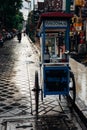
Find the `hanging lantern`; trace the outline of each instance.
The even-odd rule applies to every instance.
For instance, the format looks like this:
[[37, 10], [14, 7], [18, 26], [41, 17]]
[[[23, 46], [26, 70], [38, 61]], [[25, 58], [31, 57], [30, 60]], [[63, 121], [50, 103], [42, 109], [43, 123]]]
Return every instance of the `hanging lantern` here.
[[85, 2], [85, 0], [75, 0], [75, 5], [78, 6], [82, 6], [80, 7], [84, 6]]

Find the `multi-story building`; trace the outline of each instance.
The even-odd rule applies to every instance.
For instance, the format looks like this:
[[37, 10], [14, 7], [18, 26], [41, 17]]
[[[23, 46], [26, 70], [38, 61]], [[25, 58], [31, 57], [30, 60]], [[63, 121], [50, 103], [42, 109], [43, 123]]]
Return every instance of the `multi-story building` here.
[[[72, 30], [71, 31], [73, 30], [74, 34], [77, 35], [81, 32], [83, 33], [84, 31], [85, 33], [84, 32], [85, 37], [84, 35], [85, 39], [85, 44], [87, 40], [87, 0], [44, 0], [44, 2], [40, 2], [36, 3], [38, 4], [36, 12], [36, 25], [40, 14], [44, 12], [62, 12], [73, 13], [72, 23], [71, 21]], [[79, 41], [76, 39], [75, 38], [76, 43], [75, 42], [75, 47], [74, 47], [77, 52], [78, 52], [78, 47]], [[82, 40], [83, 39], [79, 40], [82, 41]], [[76, 38], [78, 37], [74, 37]], [[82, 36], [81, 37], [82, 39]]]

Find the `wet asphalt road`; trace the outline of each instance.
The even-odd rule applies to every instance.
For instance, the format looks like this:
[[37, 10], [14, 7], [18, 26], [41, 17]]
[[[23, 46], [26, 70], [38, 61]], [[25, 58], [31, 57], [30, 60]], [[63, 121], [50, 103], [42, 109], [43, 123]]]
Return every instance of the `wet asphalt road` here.
[[[77, 122], [76, 118], [71, 114], [70, 110], [67, 103], [63, 97], [61, 103], [60, 102], [58, 96], [54, 97], [55, 96], [50, 96], [45, 99], [44, 98], [43, 104], [40, 99], [39, 108], [39, 114], [40, 118], [36, 125], [34, 119], [35, 121], [35, 99], [33, 91], [32, 93], [32, 89], [34, 86], [34, 82], [35, 70], [39, 70], [39, 60], [37, 52], [32, 45], [32, 44], [29, 43], [27, 36], [23, 36], [22, 39], [21, 43], [18, 43], [16, 36], [14, 39], [13, 39], [4, 43], [4, 44], [3, 48], [0, 48], [0, 123], [7, 119], [12, 120], [12, 118], [17, 119], [19, 120], [19, 116], [21, 118], [19, 122], [19, 126], [20, 124], [21, 119], [23, 123], [24, 122], [33, 122], [33, 126], [32, 124], [33, 129], [38, 130], [53, 130], [66, 129], [64, 130], [70, 129], [67, 127], [70, 127], [74, 129], [75, 130], [79, 128], [79, 130], [81, 130], [81, 128]], [[4, 128], [7, 130], [9, 129], [7, 127], [6, 129], [4, 125], [3, 128], [1, 123], [0, 125], [2, 129], [0, 130], [4, 130]], [[27, 119], [27, 121], [22, 120], [22, 119], [26, 117]], [[11, 130], [15, 130], [16, 129], [14, 125], [14, 128]], [[13, 127], [13, 124], [10, 124], [10, 126], [12, 125]], [[18, 121], [14, 121], [17, 122], [18, 125]], [[63, 125], [58, 125], [61, 124]], [[50, 118], [49, 116], [50, 114]], [[44, 120], [44, 124], [43, 122]]]

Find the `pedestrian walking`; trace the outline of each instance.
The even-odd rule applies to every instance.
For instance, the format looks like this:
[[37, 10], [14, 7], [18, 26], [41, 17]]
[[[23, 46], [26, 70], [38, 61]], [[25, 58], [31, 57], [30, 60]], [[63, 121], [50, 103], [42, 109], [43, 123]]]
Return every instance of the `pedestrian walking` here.
[[22, 36], [22, 35], [20, 31], [19, 31], [17, 35], [17, 37], [20, 44]]

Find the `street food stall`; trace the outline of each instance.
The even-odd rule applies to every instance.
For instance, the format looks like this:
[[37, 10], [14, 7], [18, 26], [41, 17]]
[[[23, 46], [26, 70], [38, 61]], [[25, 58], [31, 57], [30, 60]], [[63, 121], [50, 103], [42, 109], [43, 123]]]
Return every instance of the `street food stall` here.
[[47, 13], [43, 13], [40, 18], [39, 20], [38, 27], [38, 34], [40, 37], [40, 46], [41, 50], [40, 55], [40, 74], [36, 69], [35, 76], [35, 85], [33, 90], [35, 93], [36, 111], [36, 115], [38, 115], [39, 96], [40, 91], [41, 93], [41, 97], [42, 101], [44, 96], [45, 97], [48, 95], [59, 95], [59, 99], [61, 99], [61, 96], [64, 96], [68, 98], [70, 95], [72, 98], [72, 105], [75, 101], [76, 94], [75, 85], [74, 75], [72, 72], [69, 65], [69, 40], [70, 24], [70, 20], [72, 16], [72, 15], [68, 13], [58, 12], [49, 12]]

